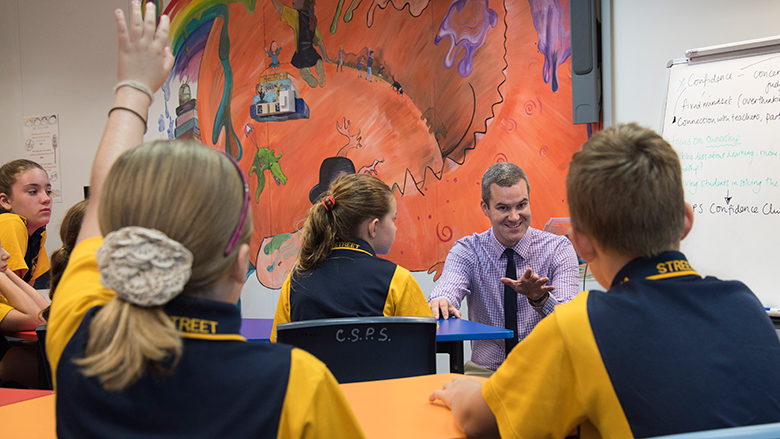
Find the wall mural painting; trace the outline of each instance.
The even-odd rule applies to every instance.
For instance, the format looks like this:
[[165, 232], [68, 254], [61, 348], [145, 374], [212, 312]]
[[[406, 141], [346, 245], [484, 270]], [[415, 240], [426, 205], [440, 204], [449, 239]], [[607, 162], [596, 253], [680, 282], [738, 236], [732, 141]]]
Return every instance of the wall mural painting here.
[[495, 161], [513, 161], [530, 175], [534, 227], [542, 228], [550, 218], [568, 216], [564, 180], [571, 156], [587, 138], [590, 126], [572, 124], [568, 0], [317, 0], [174, 0], [157, 9], [172, 17], [171, 41], [176, 63], [164, 90], [166, 110], [159, 117], [160, 136], [196, 139], [234, 156], [250, 178], [254, 227], [251, 268], [262, 286], [279, 289], [297, 255], [300, 231], [308, 208], [339, 173], [371, 173], [393, 187], [398, 203], [397, 238], [387, 258], [413, 271], [427, 271], [437, 278], [449, 249], [457, 238], [489, 228], [489, 222], [479, 210], [481, 173]]

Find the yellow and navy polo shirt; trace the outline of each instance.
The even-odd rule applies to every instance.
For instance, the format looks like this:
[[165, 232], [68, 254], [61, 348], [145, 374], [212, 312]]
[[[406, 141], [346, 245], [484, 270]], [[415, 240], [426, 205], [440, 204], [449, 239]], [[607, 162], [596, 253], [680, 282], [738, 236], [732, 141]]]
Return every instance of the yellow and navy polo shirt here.
[[752, 292], [741, 282], [699, 276], [680, 252], [666, 252], [656, 257], [633, 260], [619, 272], [608, 292], [585, 292], [544, 319], [530, 335], [514, 349], [506, 361], [483, 387], [483, 396], [496, 417], [502, 437], [541, 437], [551, 432], [553, 437], [563, 437], [579, 425], [581, 437], [648, 437], [737, 426], [780, 422], [780, 341], [761, 304]]
[[283, 284], [275, 316], [271, 340], [276, 341], [276, 325], [280, 323], [330, 318], [378, 316], [406, 316], [433, 317], [432, 312], [420, 287], [409, 271], [390, 261], [377, 257], [372, 247], [365, 241], [359, 240], [354, 243], [338, 242], [324, 264], [304, 273], [291, 273]]
[[120, 391], [105, 391], [96, 377], [86, 378], [73, 360], [83, 357], [93, 317], [114, 294], [100, 284], [94, 253], [102, 242], [102, 238], [91, 238], [76, 246], [53, 301], [47, 336], [47, 352], [55, 379], [57, 430], [58, 438], [119, 437], [125, 438], [220, 437], [300, 438], [311, 432], [317, 437], [339, 437], [362, 438], [363, 434], [336, 381], [323, 363], [304, 351], [289, 346], [266, 343], [249, 343], [240, 335], [241, 315], [236, 305], [179, 295], [165, 306], [165, 311], [179, 330], [184, 342], [182, 356], [170, 375], [160, 375], [148, 370], [139, 381]]

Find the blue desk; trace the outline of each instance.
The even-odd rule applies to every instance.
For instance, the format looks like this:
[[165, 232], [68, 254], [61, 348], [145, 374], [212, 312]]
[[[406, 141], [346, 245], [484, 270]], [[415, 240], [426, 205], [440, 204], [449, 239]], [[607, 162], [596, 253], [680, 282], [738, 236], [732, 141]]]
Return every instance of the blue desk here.
[[[446, 353], [450, 355], [450, 372], [455, 373], [463, 373], [464, 363], [464, 355], [463, 342], [467, 340], [502, 339], [511, 338], [512, 331], [466, 320], [452, 318], [447, 320], [438, 320], [437, 338], [437, 353]], [[274, 319], [262, 319], [242, 318], [241, 335], [250, 340], [269, 341]]]
[[463, 342], [467, 340], [504, 339], [513, 337], [512, 331], [504, 328], [499, 328], [471, 321], [454, 318], [446, 320], [441, 319], [437, 321], [439, 326], [437, 330], [437, 353], [446, 353], [450, 355], [450, 372], [463, 374], [464, 370], [464, 355]]

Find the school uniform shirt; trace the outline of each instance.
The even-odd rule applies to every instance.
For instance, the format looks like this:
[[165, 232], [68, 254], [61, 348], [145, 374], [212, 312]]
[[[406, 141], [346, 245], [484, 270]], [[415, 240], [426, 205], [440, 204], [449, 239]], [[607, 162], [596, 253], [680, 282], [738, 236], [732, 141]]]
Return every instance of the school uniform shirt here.
[[289, 275], [283, 284], [273, 324], [271, 341], [276, 342], [276, 324], [299, 321], [332, 318], [379, 316], [406, 316], [429, 317], [433, 316], [424, 294], [409, 271], [387, 260], [377, 257], [372, 247], [364, 240], [353, 243], [342, 242], [335, 245], [329, 258], [320, 266], [303, 273]]
[[29, 283], [28, 271], [32, 270], [31, 279], [36, 279], [43, 274], [49, 271], [50, 267], [50, 263], [45, 250], [46, 232], [45, 228], [41, 228], [40, 241], [38, 252], [27, 257], [28, 245], [31, 238], [28, 234], [27, 221], [24, 217], [8, 212], [0, 214], [0, 243], [5, 250], [9, 253], [10, 257], [8, 261], [8, 269], [15, 272], [22, 270], [21, 278]]
[[265, 343], [249, 343], [240, 335], [241, 313], [235, 305], [179, 295], [164, 307], [183, 339], [183, 354], [171, 375], [160, 375], [148, 370], [138, 382], [121, 391], [104, 391], [96, 377], [86, 378], [73, 360], [83, 357], [91, 319], [115, 293], [101, 286], [94, 253], [102, 242], [102, 238], [91, 238], [78, 245], [74, 250], [53, 302], [47, 337], [47, 353], [55, 383], [58, 438], [120, 437], [125, 438], [185, 437], [286, 438], [312, 437], [327, 438], [338, 437], [361, 438], [363, 434], [335, 379], [321, 362], [304, 351], [287, 346]]
[[[447, 256], [441, 277], [436, 283], [429, 299], [445, 298], [455, 307], [459, 309], [463, 299], [467, 298], [469, 319], [476, 322], [506, 329], [504, 309], [504, 286], [499, 280], [505, 276], [508, 260], [504, 254], [506, 247], [497, 240], [492, 228], [482, 233], [462, 238], [455, 243]], [[555, 287], [542, 307], [535, 307], [521, 294], [517, 294], [517, 318], [518, 340], [523, 340], [543, 318], [553, 312], [556, 306], [569, 301], [578, 294], [579, 267], [575, 250], [568, 238], [529, 227], [521, 240], [513, 246], [517, 279], [530, 267], [540, 278], [549, 277], [548, 285]], [[471, 361], [487, 369], [496, 370], [506, 358], [505, 343], [503, 339], [488, 340], [473, 340]]]
[[571, 302], [560, 306], [511, 352], [506, 361], [483, 386], [482, 395], [496, 418], [502, 438], [537, 437], [563, 437], [579, 425], [582, 438], [639, 438], [748, 425], [780, 422], [780, 341], [761, 303], [745, 285], [737, 281], [722, 281], [712, 277], [703, 278], [692, 269], [682, 253], [666, 252], [654, 258], [640, 258], [629, 263], [619, 272], [607, 294], [595, 291], [580, 294]]
[[5, 297], [1, 295], [0, 296], [0, 322], [2, 322], [9, 312], [14, 309], [9, 303]]

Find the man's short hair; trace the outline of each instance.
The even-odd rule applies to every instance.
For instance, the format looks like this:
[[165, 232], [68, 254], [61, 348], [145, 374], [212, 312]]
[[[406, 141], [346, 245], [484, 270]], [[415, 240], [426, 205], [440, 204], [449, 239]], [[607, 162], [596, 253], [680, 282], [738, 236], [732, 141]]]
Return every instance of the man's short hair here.
[[639, 257], [652, 257], [662, 252], [676, 249], [683, 234], [685, 205], [681, 169], [677, 153], [661, 136], [649, 129], [633, 123], [613, 126], [596, 134], [584, 144], [581, 151], [574, 154], [567, 178], [567, 193], [572, 225], [579, 231], [589, 235], [602, 247], [626, 256]]
[[495, 183], [500, 187], [512, 187], [524, 179], [530, 198], [530, 187], [527, 176], [523, 170], [515, 164], [507, 162], [499, 162], [490, 166], [483, 175], [481, 184], [482, 196], [482, 200], [489, 205], [491, 194], [490, 189], [491, 185]]

